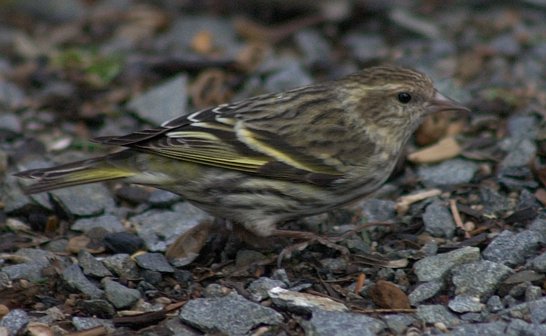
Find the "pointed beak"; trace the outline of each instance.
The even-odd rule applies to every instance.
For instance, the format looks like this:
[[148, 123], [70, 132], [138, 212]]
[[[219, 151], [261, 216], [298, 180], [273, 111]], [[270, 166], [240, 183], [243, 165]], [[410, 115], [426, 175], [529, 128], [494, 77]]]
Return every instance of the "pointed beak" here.
[[427, 109], [429, 113], [434, 113], [444, 111], [458, 111], [466, 113], [472, 112], [468, 108], [461, 104], [447, 97], [436, 91], [434, 97], [429, 105]]

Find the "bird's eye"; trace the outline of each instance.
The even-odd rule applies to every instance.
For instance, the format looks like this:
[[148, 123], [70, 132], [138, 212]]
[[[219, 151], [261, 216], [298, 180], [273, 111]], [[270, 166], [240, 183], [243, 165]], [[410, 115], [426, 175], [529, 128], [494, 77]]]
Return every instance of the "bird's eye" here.
[[400, 103], [407, 104], [412, 98], [410, 94], [406, 92], [400, 92], [397, 97]]

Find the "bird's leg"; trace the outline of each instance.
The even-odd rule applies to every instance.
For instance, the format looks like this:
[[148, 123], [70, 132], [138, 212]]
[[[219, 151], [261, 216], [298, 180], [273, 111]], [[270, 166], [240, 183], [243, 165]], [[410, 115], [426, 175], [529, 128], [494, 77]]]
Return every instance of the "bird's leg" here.
[[284, 248], [279, 255], [278, 260], [278, 265], [280, 268], [280, 265], [285, 256], [290, 256], [293, 252], [297, 251], [301, 251], [308, 247], [311, 242], [316, 242], [330, 248], [340, 251], [344, 255], [349, 255], [349, 250], [345, 247], [337, 244], [329, 238], [323, 237], [314, 233], [310, 232], [303, 231], [283, 230], [277, 229], [272, 232], [272, 236], [282, 237], [296, 239], [300, 239], [305, 241]]

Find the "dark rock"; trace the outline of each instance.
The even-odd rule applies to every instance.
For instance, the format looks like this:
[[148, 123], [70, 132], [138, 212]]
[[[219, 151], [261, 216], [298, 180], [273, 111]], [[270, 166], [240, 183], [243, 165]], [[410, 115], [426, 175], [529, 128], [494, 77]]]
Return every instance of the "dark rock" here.
[[112, 318], [115, 313], [115, 309], [108, 301], [100, 299], [91, 299], [89, 300], [83, 300], [78, 302], [77, 304], [80, 310], [91, 316], [96, 316], [100, 318]]
[[114, 253], [128, 254], [132, 254], [144, 247], [144, 241], [139, 237], [133, 234], [123, 231], [125, 232], [116, 232], [108, 234], [104, 237], [104, 244], [106, 248]]

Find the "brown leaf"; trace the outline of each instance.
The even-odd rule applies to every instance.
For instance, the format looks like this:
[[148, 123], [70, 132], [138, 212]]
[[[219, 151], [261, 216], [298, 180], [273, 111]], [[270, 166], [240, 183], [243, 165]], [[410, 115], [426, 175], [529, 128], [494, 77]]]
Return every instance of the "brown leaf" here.
[[415, 163], [432, 163], [442, 161], [453, 158], [457, 156], [461, 153], [461, 148], [457, 142], [453, 137], [449, 137], [443, 139], [437, 143], [431, 146], [422, 149], [416, 152], [412, 153], [408, 155], [408, 160]]
[[372, 300], [377, 306], [381, 308], [392, 309], [410, 309], [410, 303], [408, 298], [406, 294], [394, 284], [390, 282], [383, 280], [379, 280], [374, 287], [372, 287], [369, 293]]
[[67, 252], [75, 254], [79, 253], [80, 250], [84, 249], [88, 246], [91, 241], [92, 240], [88, 237], [83, 235], [79, 235], [79, 236], [72, 237], [68, 242], [66, 249]]

